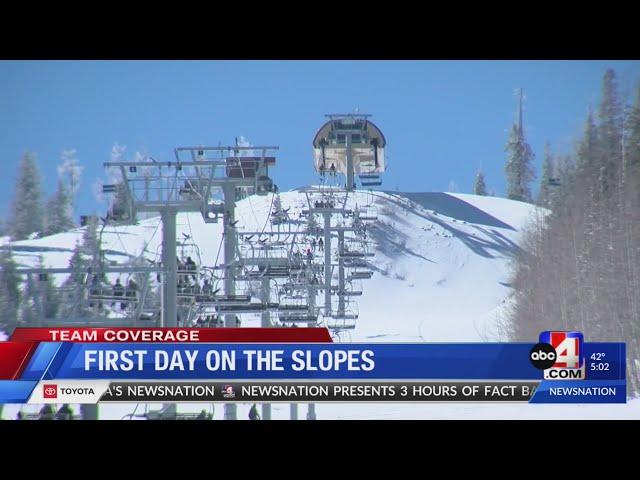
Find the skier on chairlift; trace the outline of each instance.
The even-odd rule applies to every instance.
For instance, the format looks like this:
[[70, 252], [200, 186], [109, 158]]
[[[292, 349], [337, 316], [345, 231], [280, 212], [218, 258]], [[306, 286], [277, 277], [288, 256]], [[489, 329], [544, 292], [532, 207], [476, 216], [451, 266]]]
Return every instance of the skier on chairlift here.
[[177, 266], [177, 270], [178, 274], [177, 277], [179, 281], [184, 278], [186, 278], [186, 276], [182, 274], [186, 270], [186, 266], [185, 264], [181, 262], [179, 258], [176, 258]]
[[[134, 279], [129, 279], [125, 293], [125, 297], [132, 300], [132, 306], [134, 310], [136, 307], [135, 300], [138, 294], [138, 286]], [[126, 308], [126, 304], [123, 302], [121, 305], [121, 309], [123, 310]]]
[[94, 275], [91, 280], [90, 293], [92, 295], [99, 295], [100, 291], [99, 286], [100, 288], [99, 277], [96, 275]]
[[[94, 275], [92, 278], [90, 289], [89, 294], [90, 292], [90, 296], [98, 296], [102, 293], [101, 292], [100, 280], [98, 275]], [[99, 310], [102, 310], [103, 306], [103, 304], [101, 300], [99, 303], [98, 301], [98, 306]], [[89, 305], [90, 309], [94, 307], [94, 303], [92, 301]]]
[[118, 278], [113, 288], [113, 296], [124, 296], [124, 287], [121, 283], [121, 282], [120, 278]]
[[[123, 297], [125, 291], [124, 287], [121, 283], [120, 279], [119, 277], [116, 281], [115, 285], [113, 286], [112, 293], [114, 297]], [[115, 302], [112, 302], [111, 306], [112, 308], [115, 306]]]
[[[190, 256], [188, 256], [186, 262], [186, 270], [191, 271], [196, 271], [197, 269], [195, 262], [194, 262]], [[190, 277], [195, 281], [196, 279], [196, 275], [194, 274]]]

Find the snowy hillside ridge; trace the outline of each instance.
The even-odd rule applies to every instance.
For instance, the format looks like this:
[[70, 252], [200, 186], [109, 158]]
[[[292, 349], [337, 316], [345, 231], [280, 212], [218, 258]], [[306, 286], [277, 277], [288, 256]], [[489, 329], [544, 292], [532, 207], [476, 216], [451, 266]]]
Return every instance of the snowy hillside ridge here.
[[[359, 316], [356, 328], [344, 337], [344, 341], [440, 341], [457, 342], [499, 340], [499, 333], [495, 327], [510, 292], [508, 285], [510, 261], [518, 251], [521, 232], [536, 209], [533, 205], [500, 198], [433, 192], [413, 193], [357, 191], [348, 199], [351, 206], [367, 207], [377, 212], [378, 220], [369, 227], [370, 247], [376, 254], [372, 261], [376, 273], [372, 279], [362, 282], [363, 294], [358, 300]], [[102, 238], [107, 260], [122, 263], [141, 255], [150, 260], [159, 261], [161, 252], [161, 226], [158, 216], [140, 221], [136, 226], [105, 227]], [[81, 241], [84, 228], [77, 228], [70, 231], [38, 239], [10, 243], [16, 262], [22, 266], [37, 266], [40, 255], [47, 267], [66, 267], [77, 242]], [[188, 234], [198, 246], [200, 263], [213, 266], [219, 251], [222, 234], [222, 224], [205, 224], [199, 213], [180, 213], [177, 220], [179, 239]], [[272, 194], [263, 197], [251, 196], [239, 202], [236, 216], [239, 230], [263, 230], [272, 206]], [[280, 193], [282, 205], [293, 219], [299, 218], [301, 210], [307, 208], [306, 196], [298, 190]], [[258, 326], [259, 317], [246, 316], [243, 326]], [[57, 275], [55, 281], [62, 282], [65, 276]], [[118, 277], [110, 274], [112, 283]]]

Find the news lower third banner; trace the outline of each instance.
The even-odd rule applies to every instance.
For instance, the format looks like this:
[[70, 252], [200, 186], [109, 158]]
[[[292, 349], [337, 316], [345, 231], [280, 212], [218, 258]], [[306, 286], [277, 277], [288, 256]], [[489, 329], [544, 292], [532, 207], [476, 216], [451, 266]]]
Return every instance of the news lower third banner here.
[[540, 343], [467, 343], [463, 344], [395, 343], [332, 344], [326, 329], [129, 329], [120, 328], [82, 329], [59, 328], [55, 329], [17, 329], [9, 341], [0, 343], [0, 403], [209, 402], [508, 402], [551, 403], [626, 403], [625, 343], [584, 342], [579, 332], [543, 332]]

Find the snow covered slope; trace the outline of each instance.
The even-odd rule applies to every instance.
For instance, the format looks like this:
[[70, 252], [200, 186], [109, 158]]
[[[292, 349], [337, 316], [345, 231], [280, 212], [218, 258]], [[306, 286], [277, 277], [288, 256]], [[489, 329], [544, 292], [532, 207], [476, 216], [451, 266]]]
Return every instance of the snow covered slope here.
[[[379, 220], [368, 229], [376, 255], [372, 260], [377, 269], [372, 279], [363, 281], [363, 295], [358, 298], [360, 316], [355, 330], [342, 337], [343, 341], [376, 342], [465, 342], [502, 340], [497, 323], [510, 292], [508, 285], [510, 262], [516, 253], [523, 229], [536, 210], [532, 205], [500, 198], [448, 193], [357, 192], [349, 201], [353, 205], [375, 207]], [[635, 402], [625, 406], [530, 406], [425, 404], [421, 405], [361, 404], [317, 405], [318, 418], [624, 418], [637, 415], [640, 405]], [[133, 226], [104, 229], [102, 241], [110, 259], [119, 260], [144, 253], [150, 259], [160, 259], [161, 231], [156, 217]], [[82, 228], [42, 239], [14, 242], [13, 247], [16, 260], [22, 265], [36, 265], [41, 254], [47, 266], [66, 266], [75, 244], [82, 236]], [[198, 213], [178, 215], [178, 237], [183, 233], [191, 236], [199, 246], [202, 264], [213, 265], [220, 249], [221, 225], [204, 223]], [[237, 213], [240, 230], [262, 230], [272, 205], [272, 196], [253, 197], [240, 201]], [[307, 206], [305, 196], [297, 191], [281, 193], [282, 205], [294, 219]], [[123, 405], [109, 405], [101, 406], [102, 418], [120, 418], [134, 408]], [[273, 418], [289, 418], [289, 405], [273, 405]], [[250, 405], [239, 405], [239, 418], [246, 418]], [[185, 411], [200, 411], [200, 405], [185, 405], [180, 408]], [[222, 405], [216, 407], [215, 418], [222, 418]], [[301, 405], [299, 418], [303, 418], [307, 410]], [[243, 324], [249, 326], [257, 325], [257, 319]], [[7, 406], [5, 418], [12, 417]]]
[[[507, 285], [509, 260], [519, 250], [517, 245], [521, 229], [533, 209], [531, 205], [490, 197], [436, 193], [405, 194], [374, 192], [359, 192], [350, 199], [351, 205], [372, 206], [377, 210], [378, 221], [368, 229], [376, 255], [372, 261], [378, 270], [372, 280], [363, 282], [364, 295], [358, 299], [360, 317], [356, 329], [345, 340], [360, 341], [477, 341], [497, 338], [493, 322], [510, 290]], [[120, 262], [143, 253], [150, 260], [160, 260], [161, 232], [158, 218], [151, 218], [133, 226], [109, 227], [103, 231], [102, 240], [109, 259]], [[36, 266], [41, 255], [46, 266], [66, 267], [76, 242], [81, 242], [83, 229], [78, 229], [44, 238], [13, 243], [14, 255], [19, 264]], [[220, 248], [221, 224], [205, 224], [198, 213], [178, 214], [178, 239], [184, 234], [191, 236], [199, 247], [200, 261], [208, 265], [214, 264]], [[239, 230], [262, 230], [270, 209], [272, 197], [253, 197], [240, 201], [237, 214]], [[295, 219], [306, 205], [305, 196], [297, 191], [281, 193], [283, 208]]]

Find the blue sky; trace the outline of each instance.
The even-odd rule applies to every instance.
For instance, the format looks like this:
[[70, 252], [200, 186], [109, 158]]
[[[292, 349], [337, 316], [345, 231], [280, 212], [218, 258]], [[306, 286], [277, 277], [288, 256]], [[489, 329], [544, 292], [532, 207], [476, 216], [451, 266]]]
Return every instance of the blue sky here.
[[61, 150], [74, 148], [84, 169], [76, 214], [104, 210], [93, 197], [92, 184], [105, 174], [101, 163], [107, 161], [114, 141], [127, 147], [125, 157], [132, 158], [136, 150], [143, 149], [158, 160], [169, 160], [175, 146], [231, 144], [241, 134], [253, 144], [280, 145], [278, 164], [272, 173], [281, 191], [315, 182], [310, 141], [323, 122], [325, 113], [368, 112], [387, 137], [389, 166], [382, 188], [405, 191], [445, 191], [453, 181], [461, 192], [470, 192], [476, 170], [482, 165], [489, 189], [504, 195], [504, 147], [516, 110], [515, 88], [525, 88], [525, 126], [527, 138], [534, 149], [538, 173], [545, 139], [550, 141], [555, 152], [568, 152], [581, 131], [589, 102], [597, 105], [602, 74], [607, 67], [616, 69], [623, 92], [631, 93], [640, 76], [639, 61], [21, 61], [1, 61], [0, 66], [0, 161], [4, 169], [0, 178], [0, 215], [5, 216], [10, 206], [19, 159], [26, 149], [37, 153], [47, 194], [53, 192]]

